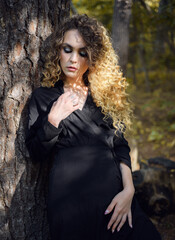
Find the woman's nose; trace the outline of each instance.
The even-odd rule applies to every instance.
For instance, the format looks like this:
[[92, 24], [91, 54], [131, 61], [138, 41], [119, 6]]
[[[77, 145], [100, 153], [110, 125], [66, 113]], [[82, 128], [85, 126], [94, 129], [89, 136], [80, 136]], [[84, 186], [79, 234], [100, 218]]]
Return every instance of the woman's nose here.
[[70, 55], [70, 60], [72, 63], [76, 63], [78, 58], [78, 56], [76, 52], [72, 52], [71, 57]]

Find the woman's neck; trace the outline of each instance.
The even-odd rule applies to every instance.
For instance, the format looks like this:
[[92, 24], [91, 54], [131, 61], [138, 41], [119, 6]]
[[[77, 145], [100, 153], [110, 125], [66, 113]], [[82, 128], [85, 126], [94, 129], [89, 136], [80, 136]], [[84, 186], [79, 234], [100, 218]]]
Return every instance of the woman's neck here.
[[80, 109], [81, 111], [85, 103], [87, 96], [88, 92], [88, 88], [85, 84], [84, 81], [80, 82], [81, 81], [75, 82], [77, 81], [64, 81], [64, 92], [67, 92], [68, 91], [74, 94], [78, 97], [78, 101], [80, 106], [79, 110]]
[[76, 80], [70, 79], [72, 80], [68, 79], [65, 79], [64, 81], [64, 85], [65, 87], [78, 88], [84, 88], [85, 86], [85, 84], [83, 80]]
[[85, 91], [87, 90], [87, 86], [85, 84], [83, 78], [82, 80], [78, 80], [70, 79], [72, 80], [68, 79], [65, 79], [64, 82], [64, 88], [72, 89], [74, 91], [78, 91], [76, 90], [81, 91]]

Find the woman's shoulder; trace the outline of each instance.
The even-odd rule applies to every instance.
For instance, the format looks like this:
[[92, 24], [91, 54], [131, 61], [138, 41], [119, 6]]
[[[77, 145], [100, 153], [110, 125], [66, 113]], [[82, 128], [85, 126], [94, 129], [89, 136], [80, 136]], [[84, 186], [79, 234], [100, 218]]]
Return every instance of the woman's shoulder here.
[[53, 87], [47, 88], [49, 87], [44, 87], [40, 86], [40, 87], [35, 88], [32, 93], [31, 96], [33, 97], [37, 97], [35, 98], [40, 97], [43, 95], [48, 94], [48, 95], [52, 93], [53, 91]]
[[38, 103], [37, 102], [43, 101], [43, 99], [48, 98], [51, 94], [52, 96], [52, 90], [51, 88], [43, 87], [37, 87], [39, 88], [35, 88], [32, 92], [29, 98], [30, 100], [30, 101]]
[[29, 106], [33, 108], [35, 107], [44, 111], [48, 108], [48, 106], [58, 99], [58, 98], [62, 93], [59, 88], [53, 87], [47, 88], [49, 87], [45, 87], [39, 86], [41, 87], [35, 88], [30, 97], [29, 104]]
[[57, 97], [62, 94], [62, 90], [61, 86], [58, 86], [61, 84], [55, 84], [55, 86], [53, 87], [45, 87], [41, 86], [33, 90], [33, 91], [31, 95], [32, 98], [36, 99], [51, 98]]
[[56, 92], [60, 91], [60, 93], [63, 89], [63, 82], [64, 81], [60, 80], [56, 82], [53, 87], [46, 87], [42, 86], [42, 85], [38, 87], [33, 90], [32, 95], [35, 95], [44, 93], [48, 93], [58, 91]]

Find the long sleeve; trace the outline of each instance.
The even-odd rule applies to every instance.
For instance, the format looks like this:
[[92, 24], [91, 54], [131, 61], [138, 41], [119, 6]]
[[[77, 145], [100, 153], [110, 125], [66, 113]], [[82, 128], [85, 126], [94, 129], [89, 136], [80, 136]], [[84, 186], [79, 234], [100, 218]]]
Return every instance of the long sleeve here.
[[122, 133], [120, 134], [121, 136], [119, 137], [115, 135], [113, 141], [114, 153], [116, 158], [119, 162], [123, 162], [124, 163], [131, 169], [131, 160], [129, 152], [130, 154], [130, 148], [127, 141], [124, 137]]
[[131, 159], [129, 154], [130, 152], [130, 148], [127, 141], [124, 137], [123, 133], [122, 132], [118, 130], [118, 137], [115, 133], [115, 129], [116, 130], [113, 125], [113, 121], [111, 117], [108, 117], [108, 118], [104, 120], [104, 115], [101, 111], [101, 108], [98, 108], [93, 117], [93, 121], [99, 126], [102, 128], [102, 134], [101, 138], [102, 140], [102, 137], [106, 131], [107, 141], [113, 153], [115, 159], [117, 163], [121, 162], [125, 163], [131, 170]]
[[[26, 135], [26, 139], [25, 142], [31, 158], [33, 162], [38, 162], [42, 161], [47, 160], [50, 155], [53, 148], [63, 127], [61, 121], [58, 127], [59, 128], [57, 128], [51, 124], [48, 120], [48, 108], [45, 107], [45, 108], [44, 112], [40, 105], [41, 100], [43, 99], [40, 99], [40, 103], [38, 100], [40, 94], [38, 94], [36, 90], [32, 95], [29, 104], [28, 110], [29, 114], [28, 123], [28, 127]], [[42, 93], [41, 96], [42, 98]]]

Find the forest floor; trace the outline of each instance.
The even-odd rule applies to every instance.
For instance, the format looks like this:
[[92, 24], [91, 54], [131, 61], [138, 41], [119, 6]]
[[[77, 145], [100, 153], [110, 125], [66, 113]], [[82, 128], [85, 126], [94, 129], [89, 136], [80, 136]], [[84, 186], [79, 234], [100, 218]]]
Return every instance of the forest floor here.
[[[139, 163], [145, 162], [150, 158], [159, 157], [163, 157], [175, 161], [175, 99], [175, 95], [169, 91], [166, 91], [158, 89], [152, 93], [147, 93], [139, 91], [134, 91], [134, 94], [132, 96], [132, 100], [135, 105], [134, 115], [135, 115], [134, 125], [134, 129], [133, 133], [132, 138], [136, 140], [138, 152], [138, 159]], [[163, 240], [175, 240], [175, 212], [170, 214], [159, 219], [152, 219], [158, 230], [161, 234]]]
[[175, 215], [173, 214], [169, 214], [171, 215], [168, 215], [163, 218], [158, 222], [153, 220], [153, 221], [155, 224], [162, 237], [162, 240], [175, 240]]

